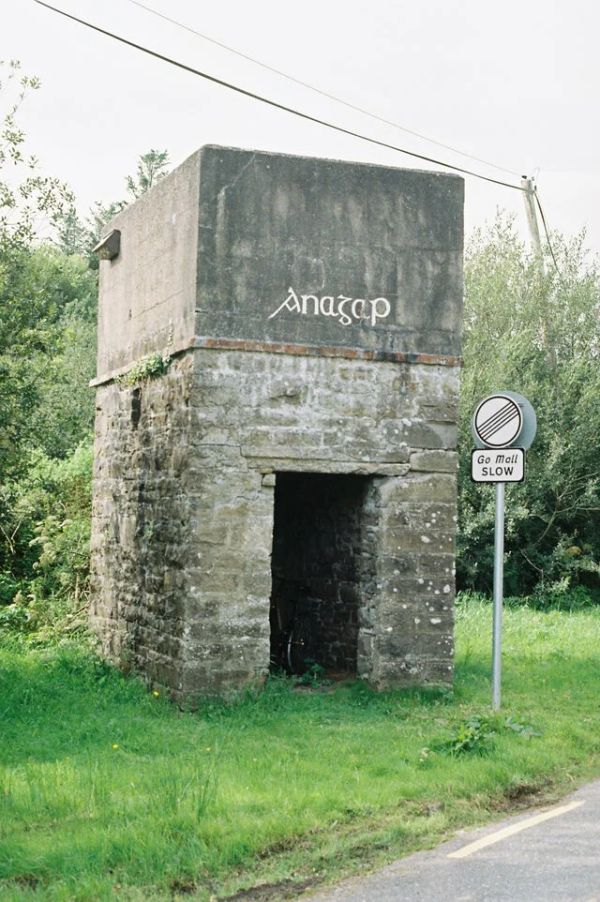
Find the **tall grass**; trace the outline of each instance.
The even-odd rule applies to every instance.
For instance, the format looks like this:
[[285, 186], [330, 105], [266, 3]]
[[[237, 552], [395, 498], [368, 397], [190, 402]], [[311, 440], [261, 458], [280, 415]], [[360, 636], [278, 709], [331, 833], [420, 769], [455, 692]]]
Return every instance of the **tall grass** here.
[[234, 704], [207, 703], [197, 714], [181, 713], [161, 697], [156, 698], [136, 679], [126, 678], [85, 651], [70, 646], [30, 651], [6, 647], [0, 653], [0, 898], [65, 900], [128, 899], [169, 899], [184, 894], [205, 900], [261, 880], [308, 881], [435, 842], [454, 826], [478, 822], [514, 800], [600, 771], [600, 611], [556, 612], [508, 609], [504, 618], [504, 712], [493, 718], [489, 710], [490, 606], [472, 599], [457, 611], [457, 673], [454, 693], [431, 690], [375, 694], [358, 681], [326, 691], [298, 691], [288, 679], [272, 679], [262, 693], [249, 694]]

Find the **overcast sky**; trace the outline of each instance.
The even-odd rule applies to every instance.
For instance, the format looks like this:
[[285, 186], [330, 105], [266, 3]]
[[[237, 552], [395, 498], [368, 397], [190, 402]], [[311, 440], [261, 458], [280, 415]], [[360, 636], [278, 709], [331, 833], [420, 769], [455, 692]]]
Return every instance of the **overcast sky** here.
[[[302, 0], [296, 3], [271, 0], [203, 2], [199, 0], [144, 0], [144, 4], [259, 60], [410, 129], [521, 174], [538, 172], [539, 192], [550, 226], [571, 235], [586, 226], [591, 250], [600, 251], [600, 171], [598, 165], [600, 58], [598, 51], [600, 5], [590, 0], [409, 0]], [[151, 148], [167, 149], [174, 166], [203, 144], [212, 143], [418, 168], [431, 168], [418, 161], [298, 119], [238, 95], [96, 34], [27, 0], [1, 0], [0, 58], [18, 58], [26, 72], [40, 76], [44, 87], [29, 98], [20, 118], [28, 136], [29, 147], [40, 159], [46, 172], [69, 181], [83, 211], [96, 200], [107, 202], [124, 196], [124, 176], [134, 171], [137, 156]], [[497, 170], [374, 121], [262, 69], [142, 10], [130, 0], [50, 0], [54, 5], [183, 62], [336, 124], [494, 177], [518, 183], [519, 176]], [[520, 192], [466, 178], [466, 231], [493, 218], [498, 207], [514, 212], [525, 231], [525, 216]]]

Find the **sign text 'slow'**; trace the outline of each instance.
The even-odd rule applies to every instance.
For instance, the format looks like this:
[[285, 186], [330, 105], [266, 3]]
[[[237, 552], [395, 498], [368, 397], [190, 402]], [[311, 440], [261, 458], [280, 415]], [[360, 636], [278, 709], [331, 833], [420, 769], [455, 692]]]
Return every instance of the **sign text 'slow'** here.
[[524, 477], [524, 450], [520, 448], [511, 448], [499, 450], [494, 449], [476, 450], [472, 451], [472, 466], [471, 471], [472, 479], [476, 482], [489, 482], [493, 483], [504, 482], [521, 482]]

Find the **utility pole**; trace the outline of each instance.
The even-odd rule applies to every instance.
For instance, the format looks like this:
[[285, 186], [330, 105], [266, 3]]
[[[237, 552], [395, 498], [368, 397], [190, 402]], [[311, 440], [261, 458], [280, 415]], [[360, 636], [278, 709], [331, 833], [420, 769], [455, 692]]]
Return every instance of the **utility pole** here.
[[535, 188], [534, 179], [526, 176], [521, 176], [521, 186], [523, 189], [523, 193], [532, 246], [535, 254], [543, 261], [543, 257], [535, 201]]
[[[545, 277], [547, 273], [545, 259], [542, 251], [535, 198], [536, 189], [534, 179], [522, 175], [521, 181], [532, 247], [536, 258], [539, 262], [541, 274]], [[550, 363], [556, 365], [556, 350], [550, 346], [548, 339], [549, 330], [548, 325], [548, 320], [544, 318], [541, 323], [540, 328], [542, 345], [546, 348], [546, 354]]]

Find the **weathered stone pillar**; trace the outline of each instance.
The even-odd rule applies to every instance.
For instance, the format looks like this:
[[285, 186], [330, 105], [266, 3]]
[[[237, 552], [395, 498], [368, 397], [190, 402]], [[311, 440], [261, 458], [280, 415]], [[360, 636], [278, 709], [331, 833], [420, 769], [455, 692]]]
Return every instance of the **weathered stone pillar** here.
[[272, 545], [274, 477], [262, 475], [259, 471], [213, 466], [206, 469], [190, 491], [189, 502], [191, 508], [190, 545], [193, 550], [188, 561], [188, 590], [186, 598], [186, 625], [184, 630], [185, 660], [182, 685], [184, 695], [209, 686], [215, 690], [226, 690], [258, 682], [269, 669], [269, 603], [271, 588], [271, 549]]
[[[386, 688], [404, 685], [448, 682], [452, 674], [454, 588], [454, 539], [456, 527], [456, 480], [454, 472], [408, 473], [405, 477], [389, 477], [375, 480], [370, 506], [376, 567], [376, 583], [369, 627], [363, 634], [369, 650], [363, 658], [361, 672], [375, 687]], [[454, 454], [437, 454], [438, 466], [454, 471]]]

